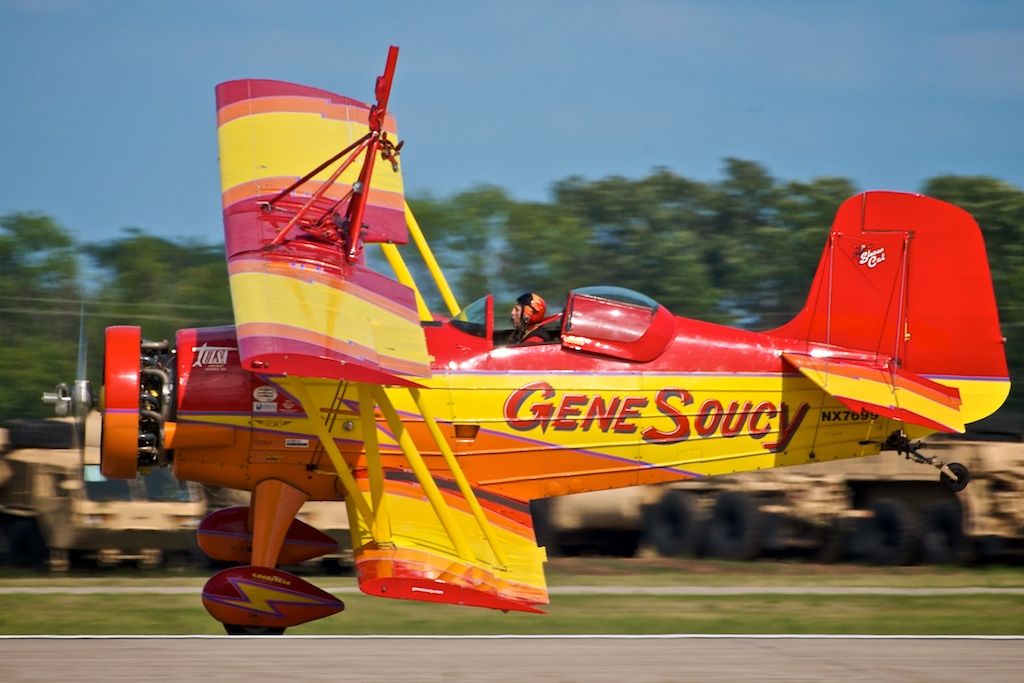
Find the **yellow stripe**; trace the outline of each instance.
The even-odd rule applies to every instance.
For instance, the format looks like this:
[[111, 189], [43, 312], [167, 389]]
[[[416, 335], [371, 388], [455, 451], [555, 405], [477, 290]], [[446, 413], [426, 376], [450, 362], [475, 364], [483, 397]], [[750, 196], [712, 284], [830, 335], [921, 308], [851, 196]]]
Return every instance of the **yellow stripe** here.
[[[466, 540], [473, 555], [477, 560], [468, 564], [488, 569], [503, 579], [541, 588], [545, 586], [543, 564], [546, 559], [544, 550], [536, 546], [531, 540], [512, 531], [493, 524], [489, 526], [498, 544], [504, 549], [508, 565], [504, 571], [497, 565], [489, 543], [471, 514], [458, 509], [449, 507], [452, 517]], [[392, 538], [396, 546], [416, 549], [445, 556], [453, 562], [465, 562], [456, 553], [451, 541], [438, 521], [430, 504], [425, 498], [416, 498], [388, 493], [388, 514], [391, 522]], [[362, 538], [368, 541], [369, 535], [364, 528]]]
[[859, 401], [883, 407], [905, 410], [960, 432], [964, 432], [964, 424], [959, 411], [906, 388], [893, 386], [885, 382], [865, 377], [851, 377], [835, 372], [828, 372], [827, 365], [824, 371], [816, 367], [800, 366], [801, 372], [833, 396]]
[[262, 273], [239, 273], [229, 277], [236, 324], [267, 322], [291, 326], [313, 331], [335, 339], [349, 341], [376, 350], [384, 355], [422, 364], [429, 364], [424, 335], [419, 325], [344, 291], [318, 283], [301, 281], [295, 278]]
[[[219, 142], [222, 192], [244, 183], [264, 178], [281, 176], [300, 177], [366, 133], [369, 129], [363, 124], [326, 119], [317, 114], [301, 113], [268, 113], [243, 117], [226, 123], [219, 128]], [[378, 190], [403, 193], [402, 175], [392, 171], [391, 165], [378, 157], [375, 161], [373, 187]], [[357, 163], [347, 168], [338, 181], [351, 185], [358, 177], [361, 165]], [[335, 164], [321, 172], [315, 179], [325, 180], [338, 165]]]

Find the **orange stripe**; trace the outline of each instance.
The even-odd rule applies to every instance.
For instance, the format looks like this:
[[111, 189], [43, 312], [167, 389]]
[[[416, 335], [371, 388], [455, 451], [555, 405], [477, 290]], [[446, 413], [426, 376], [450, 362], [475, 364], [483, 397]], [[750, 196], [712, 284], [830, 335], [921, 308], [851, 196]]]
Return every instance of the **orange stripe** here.
[[[368, 115], [369, 109], [368, 105], [342, 104], [320, 98], [297, 96], [271, 96], [267, 97], [256, 97], [231, 103], [218, 110], [218, 128], [231, 121], [249, 116], [270, 113], [306, 113], [319, 114], [325, 118], [340, 121], [358, 123], [368, 127]], [[390, 134], [396, 135], [395, 120], [389, 113], [385, 119], [383, 129]]]
[[482, 591], [484, 585], [496, 594], [543, 604], [548, 602], [547, 590], [523, 582], [511, 581], [498, 578], [486, 567], [461, 561], [453, 562], [451, 558], [419, 549], [397, 548], [383, 550], [372, 548], [364, 548], [356, 551], [355, 558], [357, 565], [369, 561], [392, 563], [396, 562], [408, 565], [422, 567], [424, 571], [429, 567], [438, 580], [457, 586], [463, 586]]

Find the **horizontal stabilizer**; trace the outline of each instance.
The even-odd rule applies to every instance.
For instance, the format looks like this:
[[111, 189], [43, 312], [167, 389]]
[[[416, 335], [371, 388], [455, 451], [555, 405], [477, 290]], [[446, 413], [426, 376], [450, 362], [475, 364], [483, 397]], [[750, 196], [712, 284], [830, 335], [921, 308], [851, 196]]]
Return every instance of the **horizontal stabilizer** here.
[[[377, 520], [377, 539], [373, 538], [366, 520], [350, 508], [350, 518], [358, 520], [352, 526], [354, 554], [360, 589], [368, 595], [516, 611], [540, 612], [537, 606], [549, 602], [543, 571], [545, 551], [537, 547], [527, 504], [478, 491], [492, 537], [499, 546], [506, 563], [500, 561], [454, 483], [436, 479], [456, 531], [465, 540], [470, 556], [461, 555], [415, 478], [403, 472], [386, 472], [385, 489], [387, 523]], [[361, 478], [360, 487], [369, 485]], [[388, 529], [382, 538], [381, 529]]]
[[965, 429], [958, 389], [945, 386], [908, 371], [855, 361], [818, 358], [802, 354], [784, 353], [783, 357], [823, 390], [852, 410], [860, 411], [865, 410], [893, 419], [947, 432], [963, 433]]

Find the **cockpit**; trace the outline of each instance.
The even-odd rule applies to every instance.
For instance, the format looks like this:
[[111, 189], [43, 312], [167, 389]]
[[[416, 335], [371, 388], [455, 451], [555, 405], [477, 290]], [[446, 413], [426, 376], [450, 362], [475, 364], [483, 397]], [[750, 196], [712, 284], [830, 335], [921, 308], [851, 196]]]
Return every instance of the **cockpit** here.
[[[626, 360], [645, 362], [656, 358], [669, 344], [675, 332], [674, 316], [652, 298], [635, 291], [616, 286], [591, 286], [571, 290], [561, 311], [548, 316], [542, 326], [552, 341], [542, 345], [559, 344], [566, 351], [591, 353]], [[512, 335], [511, 323], [504, 314], [496, 317], [494, 295], [487, 295], [468, 305], [449, 322], [451, 326], [465, 333], [485, 340], [494, 346], [507, 346]]]

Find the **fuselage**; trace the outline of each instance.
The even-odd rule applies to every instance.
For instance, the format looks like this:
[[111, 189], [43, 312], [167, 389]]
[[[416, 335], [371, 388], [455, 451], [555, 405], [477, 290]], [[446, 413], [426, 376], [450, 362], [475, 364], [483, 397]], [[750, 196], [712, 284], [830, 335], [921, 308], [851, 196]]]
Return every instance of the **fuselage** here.
[[[516, 346], [495, 345], [489, 336], [469, 333], [452, 321], [424, 324], [433, 376], [423, 381], [424, 395], [468, 478], [476, 485], [517, 500], [876, 454], [889, 434], [903, 425], [867, 411], [851, 411], [785, 363], [781, 352], [793, 349], [867, 360], [866, 355], [842, 349], [808, 348], [808, 343], [672, 316], [670, 340], [652, 360], [641, 362], [577, 349], [565, 343]], [[291, 482], [317, 500], [342, 499], [345, 494], [298, 401], [275, 376], [253, 374], [240, 366], [233, 326], [182, 331], [178, 336], [177, 417], [168, 433], [176, 477], [245, 490], [268, 477]], [[358, 471], [365, 451], [353, 383], [310, 379], [316, 405], [320, 405], [341, 452]], [[449, 473], [406, 391], [394, 389], [388, 392], [434, 475], [443, 480]], [[378, 432], [385, 468], [397, 472], [407, 467], [393, 435], [378, 415]], [[944, 378], [963, 392], [984, 394], [995, 389], [982, 379]]]

